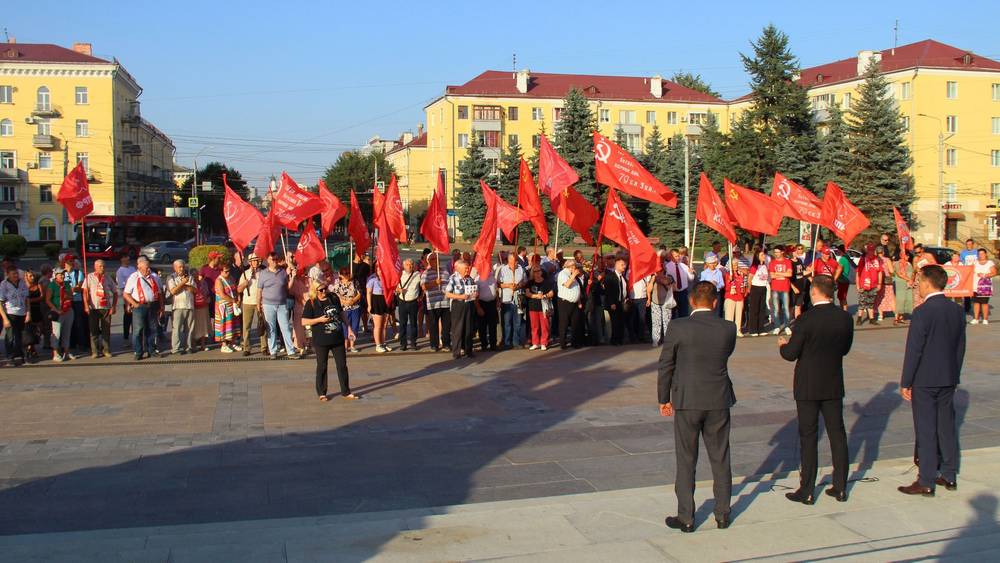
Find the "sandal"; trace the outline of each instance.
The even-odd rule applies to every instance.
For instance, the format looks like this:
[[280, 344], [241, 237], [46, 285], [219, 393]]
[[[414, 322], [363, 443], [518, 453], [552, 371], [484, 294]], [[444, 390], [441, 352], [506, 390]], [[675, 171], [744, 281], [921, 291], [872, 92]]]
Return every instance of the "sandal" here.
[[350, 400], [359, 400], [362, 398], [361, 397], [352, 393], [351, 394], [342, 396], [343, 399]]
[[318, 397], [321, 402], [325, 402], [329, 401], [329, 397], [326, 395], [322, 395]]

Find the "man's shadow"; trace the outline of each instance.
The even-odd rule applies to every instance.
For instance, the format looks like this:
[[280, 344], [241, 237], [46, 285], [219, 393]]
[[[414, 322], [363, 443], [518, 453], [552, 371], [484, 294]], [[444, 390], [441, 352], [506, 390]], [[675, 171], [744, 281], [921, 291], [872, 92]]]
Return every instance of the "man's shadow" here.
[[849, 407], [857, 417], [848, 432], [849, 459], [852, 464], [858, 462], [858, 467], [855, 473], [848, 478], [847, 492], [852, 492], [854, 482], [865, 477], [879, 458], [880, 445], [892, 414], [903, 402], [897, 383], [889, 382], [884, 385], [883, 389], [862, 406], [856, 401]]
[[977, 553], [981, 556], [983, 551], [982, 538], [994, 536], [993, 550], [996, 545], [996, 539], [1000, 534], [1000, 526], [997, 522], [998, 498], [991, 494], [982, 493], [973, 498], [969, 502], [976, 512], [972, 520], [966, 524], [959, 536], [949, 542], [940, 555], [940, 559], [957, 558], [977, 558]]
[[[799, 457], [798, 446], [799, 442], [797, 418], [793, 417], [772, 435], [768, 443], [771, 448], [767, 456], [755, 470], [747, 474], [738, 485], [734, 487], [733, 493], [736, 499], [731, 508], [731, 517], [734, 522], [752, 503], [758, 495], [773, 491], [777, 486], [774, 481], [788, 476], [791, 472], [799, 470]], [[769, 479], [765, 480], [760, 476], [770, 475]], [[698, 512], [707, 510], [704, 504]]]

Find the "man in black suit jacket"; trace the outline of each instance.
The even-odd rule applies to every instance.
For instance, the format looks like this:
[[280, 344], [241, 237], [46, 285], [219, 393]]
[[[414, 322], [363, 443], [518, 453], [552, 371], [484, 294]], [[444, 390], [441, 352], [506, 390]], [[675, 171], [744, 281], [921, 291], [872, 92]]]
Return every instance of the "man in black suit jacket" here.
[[934, 496], [936, 484], [951, 490], [956, 490], [959, 452], [953, 400], [964, 359], [966, 340], [965, 314], [961, 306], [944, 296], [943, 291], [947, 281], [947, 273], [940, 265], [929, 265], [921, 268], [918, 278], [918, 291], [925, 300], [913, 313], [908, 333], [901, 382], [901, 393], [904, 399], [912, 402], [912, 406], [919, 464], [919, 478], [910, 485], [897, 488], [904, 494]]
[[624, 309], [629, 295], [629, 286], [625, 271], [626, 263], [624, 259], [620, 257], [615, 260], [613, 270], [609, 271], [604, 279], [604, 306], [608, 310], [611, 324], [611, 335], [609, 341], [612, 345], [619, 345], [623, 344], [626, 317]]
[[672, 321], [668, 326], [659, 363], [658, 382], [658, 397], [662, 416], [675, 416], [674, 427], [676, 464], [675, 492], [678, 500], [678, 514], [666, 518], [666, 526], [686, 532], [694, 532], [694, 506], [695, 472], [698, 456], [699, 438], [703, 437], [713, 473], [715, 505], [714, 510], [718, 527], [723, 529], [729, 526], [730, 501], [732, 488], [732, 473], [730, 463], [730, 409], [736, 401], [727, 365], [736, 343], [736, 325], [715, 315], [719, 295], [712, 282], [699, 282], [690, 291], [690, 300], [693, 310], [690, 316]]
[[831, 448], [834, 469], [832, 487], [825, 492], [843, 503], [847, 498], [846, 487], [849, 461], [847, 439], [843, 418], [844, 377], [843, 368], [843, 357], [849, 353], [853, 340], [853, 324], [850, 314], [833, 304], [835, 283], [830, 276], [820, 275], [815, 277], [809, 291], [813, 306], [797, 318], [790, 340], [779, 338], [779, 354], [786, 360], [795, 362], [793, 391], [797, 409], [801, 455], [800, 488], [785, 495], [790, 501], [813, 505], [818, 459], [818, 417], [822, 413]]

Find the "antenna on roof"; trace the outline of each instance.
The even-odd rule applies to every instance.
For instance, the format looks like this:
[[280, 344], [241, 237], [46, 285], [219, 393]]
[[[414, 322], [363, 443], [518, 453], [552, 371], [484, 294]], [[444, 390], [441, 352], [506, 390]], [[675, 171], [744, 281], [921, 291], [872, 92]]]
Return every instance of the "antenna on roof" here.
[[4, 41], [5, 43], [9, 43], [9, 36], [8, 31], [6, 27], [3, 28], [4, 36]]
[[516, 56], [516, 52], [515, 51], [512, 55], [512, 69], [515, 73], [517, 70]]
[[892, 55], [895, 55], [895, 49], [898, 44], [899, 19], [895, 19], [894, 32], [893, 48], [891, 52]]

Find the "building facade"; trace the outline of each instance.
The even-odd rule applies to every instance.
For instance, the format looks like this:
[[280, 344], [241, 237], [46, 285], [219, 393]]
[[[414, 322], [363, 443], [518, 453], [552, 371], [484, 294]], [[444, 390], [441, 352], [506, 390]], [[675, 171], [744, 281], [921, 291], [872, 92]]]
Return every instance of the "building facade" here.
[[166, 135], [141, 116], [139, 98], [143, 89], [118, 61], [93, 57], [91, 44], [76, 43], [71, 50], [56, 45], [7, 43], [0, 45], [0, 223], [4, 232], [21, 234], [29, 240], [67, 241], [74, 238], [62, 208], [54, 199], [66, 173], [81, 161], [87, 170], [96, 215], [125, 214], [162, 214], [167, 206], [172, 205], [174, 144]]

